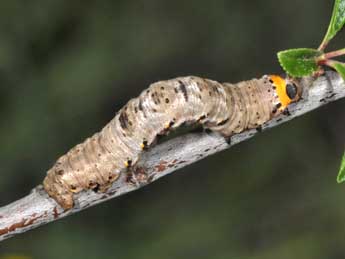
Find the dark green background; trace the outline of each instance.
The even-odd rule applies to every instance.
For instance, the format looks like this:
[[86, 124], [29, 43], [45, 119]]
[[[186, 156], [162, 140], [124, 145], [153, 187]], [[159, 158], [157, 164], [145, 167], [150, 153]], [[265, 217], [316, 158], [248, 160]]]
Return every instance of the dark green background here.
[[[191, 74], [218, 80], [235, 82], [269, 73], [282, 73], [274, 54], [279, 50], [296, 47], [317, 47], [326, 29], [332, 8], [332, 0], [280, 0], [246, 1], [241, 0], [187, 1], [132, 0], [122, 1], [2, 0], [0, 4], [0, 143], [0, 205], [5, 205], [25, 195], [44, 178], [46, 170], [51, 166], [57, 157], [101, 128], [129, 98], [136, 96], [151, 83], [160, 80]], [[0, 253], [22, 254], [37, 258], [194, 258], [237, 259], [344, 258], [345, 220], [345, 185], [336, 184], [336, 177], [345, 141], [344, 99], [260, 135], [229, 150], [203, 160], [135, 192], [0, 243]], [[344, 33], [338, 36], [331, 48], [344, 47]]]

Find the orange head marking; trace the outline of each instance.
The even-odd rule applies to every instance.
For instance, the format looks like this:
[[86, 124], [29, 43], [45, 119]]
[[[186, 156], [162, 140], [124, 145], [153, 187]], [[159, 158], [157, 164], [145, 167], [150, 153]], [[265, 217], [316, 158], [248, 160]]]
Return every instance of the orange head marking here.
[[301, 87], [294, 81], [290, 79], [285, 79], [279, 76], [275, 75], [270, 75], [269, 77], [273, 83], [271, 83], [275, 86], [275, 90], [281, 104], [280, 108], [278, 109], [282, 111], [286, 109], [288, 105], [299, 100], [301, 96]]

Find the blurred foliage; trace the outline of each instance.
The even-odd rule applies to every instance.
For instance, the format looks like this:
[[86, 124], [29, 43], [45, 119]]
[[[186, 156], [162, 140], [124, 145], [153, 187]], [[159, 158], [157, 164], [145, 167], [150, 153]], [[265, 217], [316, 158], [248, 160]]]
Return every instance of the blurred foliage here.
[[345, 181], [345, 153], [342, 159], [341, 165], [339, 171], [337, 179], [338, 183], [341, 183]]
[[5, 256], [0, 256], [0, 259], [31, 259], [30, 257], [23, 255], [3, 255]]
[[[25, 195], [44, 178], [46, 171], [60, 155], [101, 128], [129, 98], [136, 96], [151, 83], [159, 80], [192, 74], [223, 81], [234, 82], [271, 73], [281, 73], [275, 54], [279, 50], [318, 43], [328, 22], [332, 1], [310, 0], [299, 1], [271, 0], [260, 1], [224, 0], [207, 1], [195, 0], [186, 1], [130, 0], [86, 1], [37, 0], [32, 1], [4, 0], [0, 2], [0, 98], [1, 108], [0, 205], [4, 205]], [[22, 254], [34, 258], [190, 258], [283, 259], [298, 258], [305, 259], [344, 258], [343, 241], [345, 237], [345, 187], [336, 184], [335, 177], [344, 142], [345, 121], [343, 100], [264, 133], [227, 151], [208, 158], [137, 191], [0, 243], [0, 254]], [[339, 34], [337, 42], [342, 43], [345, 38]]]

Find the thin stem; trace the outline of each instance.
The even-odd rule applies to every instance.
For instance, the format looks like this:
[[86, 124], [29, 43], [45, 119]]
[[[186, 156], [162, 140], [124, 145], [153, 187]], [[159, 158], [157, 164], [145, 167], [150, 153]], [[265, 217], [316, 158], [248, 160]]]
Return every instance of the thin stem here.
[[345, 64], [336, 60], [326, 60], [324, 63], [324, 65], [331, 67], [337, 70], [336, 67], [337, 63], [338, 64], [344, 65]]
[[319, 51], [323, 51], [327, 46], [329, 42], [329, 41], [324, 39], [320, 45], [318, 49]]
[[323, 54], [316, 58], [316, 61], [318, 65], [327, 65], [334, 64], [335, 61], [330, 59], [337, 57], [344, 55], [345, 55], [345, 48], [342, 49], [341, 49], [334, 51]]
[[329, 59], [340, 56], [345, 55], [345, 48], [341, 49], [334, 51], [326, 53], [323, 55], [325, 59]]
[[324, 60], [323, 64], [330, 67], [333, 67], [334, 63], [338, 62], [334, 60], [332, 60], [326, 59], [328, 60]]

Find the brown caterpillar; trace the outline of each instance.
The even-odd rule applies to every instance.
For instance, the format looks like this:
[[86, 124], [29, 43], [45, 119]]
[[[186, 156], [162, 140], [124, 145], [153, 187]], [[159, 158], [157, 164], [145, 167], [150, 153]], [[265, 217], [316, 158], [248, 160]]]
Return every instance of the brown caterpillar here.
[[235, 84], [226, 83], [222, 84], [211, 80], [190, 76], [154, 83], [137, 98], [130, 100], [102, 130], [73, 148], [66, 154], [59, 158], [55, 165], [48, 171], [43, 183], [45, 190], [52, 197], [65, 209], [73, 208], [73, 194], [86, 189], [92, 189], [105, 192], [126, 168], [136, 163], [141, 153], [154, 142], [157, 136], [177, 127], [185, 122], [191, 122], [200, 123], [203, 127], [219, 133], [225, 137], [229, 137], [246, 129], [257, 128], [274, 117], [285, 111], [289, 104], [299, 100], [302, 92], [301, 86], [296, 82], [290, 79], [286, 79], [272, 75]]

